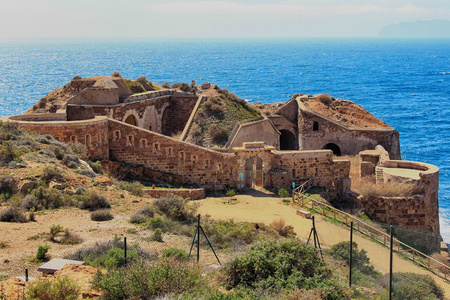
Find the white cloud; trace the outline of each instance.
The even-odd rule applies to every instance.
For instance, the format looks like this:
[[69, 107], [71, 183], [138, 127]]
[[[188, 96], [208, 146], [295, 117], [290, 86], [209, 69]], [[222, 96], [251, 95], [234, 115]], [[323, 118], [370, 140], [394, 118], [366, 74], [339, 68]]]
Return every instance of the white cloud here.
[[397, 8], [395, 11], [397, 14], [406, 15], [424, 15], [437, 14], [448, 13], [449, 11], [445, 9], [428, 8], [417, 6], [409, 3]]
[[168, 13], [172, 14], [177, 13], [186, 14], [184, 13], [203, 14], [255, 14], [286, 15], [347, 15], [356, 14], [379, 13], [387, 13], [391, 10], [380, 6], [370, 5], [337, 5], [333, 6], [327, 5], [320, 5], [322, 6], [312, 5], [284, 4], [242, 4], [233, 2], [221, 1], [195, 1], [193, 2], [177, 2], [156, 4], [145, 7], [147, 11], [155, 13]]

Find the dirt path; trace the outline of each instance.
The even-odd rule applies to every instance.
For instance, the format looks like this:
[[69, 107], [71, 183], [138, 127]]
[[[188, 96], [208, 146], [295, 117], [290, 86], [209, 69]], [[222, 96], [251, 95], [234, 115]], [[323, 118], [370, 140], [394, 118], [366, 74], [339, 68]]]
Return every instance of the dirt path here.
[[[232, 204], [224, 203], [224, 200], [220, 198], [209, 198], [199, 201], [201, 205], [199, 209], [199, 213], [204, 215], [208, 214], [217, 219], [232, 219], [235, 221], [244, 221], [269, 224], [275, 220], [281, 219], [285, 220], [286, 224], [293, 226], [298, 237], [305, 240], [308, 238], [311, 230], [311, 220], [296, 215], [296, 209], [288, 204], [282, 202], [279, 197], [257, 191], [255, 191], [248, 195], [237, 195], [237, 204]], [[317, 232], [322, 246], [327, 248], [336, 243], [349, 240], [349, 230], [338, 225], [327, 221], [320, 215], [315, 215]], [[354, 239], [360, 249], [366, 250], [372, 264], [378, 270], [384, 273], [389, 273], [389, 249], [355, 234]], [[394, 272], [408, 272], [431, 275], [444, 290], [447, 298], [450, 299], [450, 284], [427, 270], [417, 266], [408, 260], [405, 260], [394, 254]]]

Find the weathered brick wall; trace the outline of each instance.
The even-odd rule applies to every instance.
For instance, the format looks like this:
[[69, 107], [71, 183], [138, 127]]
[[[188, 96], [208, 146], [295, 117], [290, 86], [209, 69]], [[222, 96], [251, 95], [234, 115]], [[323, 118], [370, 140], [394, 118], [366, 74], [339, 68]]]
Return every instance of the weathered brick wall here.
[[[309, 179], [313, 179], [313, 185], [322, 186], [326, 188], [328, 193], [331, 198], [342, 196], [342, 190], [344, 187], [343, 179], [348, 178], [350, 170], [350, 161], [346, 160], [333, 160], [333, 156], [331, 150], [317, 150], [315, 151], [277, 151], [274, 158], [273, 165], [283, 169], [290, 173], [290, 178], [286, 178], [286, 176], [281, 176], [285, 179], [289, 181], [283, 185], [288, 187], [292, 182], [296, 182], [297, 185]], [[274, 174], [278, 178], [280, 174]], [[281, 181], [279, 177], [277, 181]]]
[[107, 159], [109, 146], [107, 134], [108, 134], [108, 119], [105, 117], [97, 117], [94, 119], [83, 121], [60, 122], [56, 121], [28, 122], [24, 121], [16, 121], [21, 128], [40, 134], [49, 134], [59, 141], [70, 144], [76, 142], [81, 143], [86, 145], [88, 149], [88, 159], [95, 160]]
[[201, 189], [191, 189], [187, 190], [179, 189], [147, 189], [143, 191], [148, 195], [153, 198], [158, 198], [166, 196], [172, 194], [179, 197], [188, 198], [192, 200], [202, 199], [205, 198], [205, 191], [202, 187]]
[[227, 186], [235, 186], [237, 175], [236, 167], [237, 163], [235, 154], [224, 154], [173, 139], [163, 135], [111, 120], [109, 123], [109, 139], [110, 159], [135, 165], [136, 167], [142, 166], [157, 171], [172, 174], [180, 175], [184, 179], [184, 183], [193, 183], [203, 185], [212, 188], [216, 187], [221, 188]]
[[164, 93], [152, 93], [152, 96], [157, 96], [156, 98], [107, 106], [99, 105], [81, 105], [71, 104], [67, 106], [67, 120], [81, 120], [93, 118], [95, 116], [107, 116], [116, 120], [124, 122], [129, 115], [133, 115], [136, 119], [138, 127], [157, 132], [170, 136], [183, 130], [188, 120], [197, 101], [197, 97], [193, 95], [179, 94], [171, 92], [169, 96]]
[[[375, 149], [376, 145], [380, 144], [388, 151], [392, 159], [400, 159], [399, 133], [393, 129], [364, 129], [346, 128], [328, 120], [305, 111], [299, 110], [299, 133], [300, 137], [299, 144], [301, 150], [305, 150], [322, 149], [327, 143], [335, 143], [340, 149], [342, 154], [347, 155], [355, 155], [364, 150], [371, 149]], [[317, 131], [312, 130], [314, 122], [318, 123], [319, 127]]]
[[439, 233], [439, 222], [438, 207], [427, 205], [426, 196], [424, 195], [416, 195], [408, 197], [384, 197], [380, 196], [360, 197], [356, 200], [357, 207], [364, 209], [368, 216], [375, 221], [393, 225], [404, 226], [410, 228], [427, 230], [433, 232]]

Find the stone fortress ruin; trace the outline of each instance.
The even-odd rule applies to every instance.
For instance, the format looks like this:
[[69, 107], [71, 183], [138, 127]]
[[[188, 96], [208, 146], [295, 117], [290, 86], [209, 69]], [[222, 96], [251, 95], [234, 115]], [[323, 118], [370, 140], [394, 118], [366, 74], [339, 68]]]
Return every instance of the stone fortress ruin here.
[[387, 199], [361, 200], [357, 204], [379, 220], [387, 223], [412, 227], [439, 233], [438, 202], [438, 168], [428, 164], [400, 161], [399, 133], [351, 101], [335, 99], [327, 95], [312, 96], [295, 94], [290, 100], [273, 108], [265, 118], [237, 124], [229, 134], [227, 142], [221, 148], [201, 146], [188, 142], [199, 110], [208, 98], [208, 91], [215, 89], [209, 84], [204, 84], [189, 92], [173, 89], [164, 89], [134, 94], [120, 76], [100, 76], [83, 79], [75, 79], [65, 86], [50, 93], [25, 114], [3, 118], [3, 121], [15, 122], [22, 128], [41, 134], [49, 134], [61, 142], [85, 144], [88, 150], [87, 158], [91, 160], [101, 160], [104, 168], [113, 175], [131, 177], [176, 185], [186, 184], [199, 186], [209, 189], [265, 187], [275, 189], [283, 188], [290, 189], [292, 183], [298, 185], [307, 181], [324, 188], [326, 197], [330, 199], [347, 196], [351, 186], [350, 175], [350, 161], [340, 156], [361, 154], [361, 176], [376, 175], [377, 181], [400, 181], [425, 186], [421, 196], [395, 201]]

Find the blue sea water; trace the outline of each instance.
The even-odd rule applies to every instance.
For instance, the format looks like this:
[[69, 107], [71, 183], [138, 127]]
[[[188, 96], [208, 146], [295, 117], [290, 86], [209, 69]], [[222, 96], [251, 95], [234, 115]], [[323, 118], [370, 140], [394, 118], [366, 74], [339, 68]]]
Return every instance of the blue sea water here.
[[328, 93], [335, 97], [354, 101], [399, 131], [400, 135], [402, 159], [429, 162], [440, 167], [440, 188], [439, 192], [441, 231], [445, 240], [450, 242], [450, 160], [450, 39], [408, 40], [370, 39], [326, 39], [206, 40], [20, 40], [0, 40], [0, 115], [10, 115], [23, 113], [47, 93], [67, 83], [77, 74], [83, 77], [111, 74], [118, 70], [123, 77], [134, 79], [142, 75], [157, 83], [170, 82], [210, 82], [224, 88], [251, 102], [275, 102], [286, 101], [295, 93], [315, 94]]

